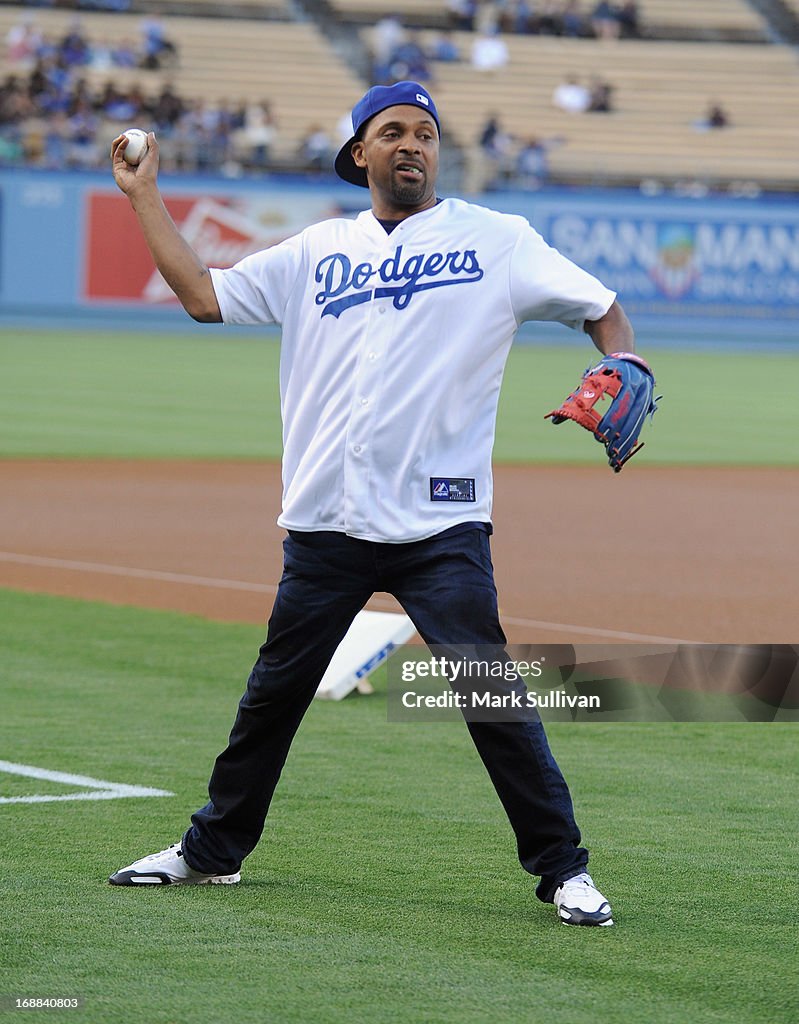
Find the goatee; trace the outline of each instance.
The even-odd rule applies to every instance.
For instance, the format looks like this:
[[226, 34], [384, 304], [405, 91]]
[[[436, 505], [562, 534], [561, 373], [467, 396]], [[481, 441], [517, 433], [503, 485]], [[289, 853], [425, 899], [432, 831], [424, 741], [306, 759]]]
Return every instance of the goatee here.
[[402, 205], [418, 205], [424, 197], [426, 188], [426, 183], [423, 178], [417, 183], [397, 183], [396, 181], [392, 183], [392, 198], [398, 203]]

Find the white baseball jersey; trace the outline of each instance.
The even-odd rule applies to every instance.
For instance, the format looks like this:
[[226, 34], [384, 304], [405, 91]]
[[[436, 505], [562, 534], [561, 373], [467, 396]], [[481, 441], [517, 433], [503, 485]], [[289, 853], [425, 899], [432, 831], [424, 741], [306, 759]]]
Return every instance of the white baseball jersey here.
[[324, 221], [271, 248], [247, 257], [231, 268], [210, 270], [223, 321], [227, 324], [278, 324], [282, 326], [280, 387], [283, 422], [283, 509], [278, 524], [299, 531], [332, 530], [370, 541], [405, 542], [426, 538], [462, 522], [490, 522], [493, 495], [491, 460], [498, 400], [505, 362], [519, 323], [529, 320], [558, 321], [575, 328], [605, 315], [616, 295], [547, 244], [523, 217], [502, 214], [454, 198], [403, 220], [389, 235], [370, 210], [355, 218]]

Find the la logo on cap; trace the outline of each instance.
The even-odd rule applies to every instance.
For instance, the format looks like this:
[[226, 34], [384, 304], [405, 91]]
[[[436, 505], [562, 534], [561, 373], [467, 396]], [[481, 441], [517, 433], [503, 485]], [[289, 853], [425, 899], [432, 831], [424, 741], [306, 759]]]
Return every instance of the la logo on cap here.
[[429, 106], [429, 99], [422, 94], [416, 93], [416, 100], [428, 106]]

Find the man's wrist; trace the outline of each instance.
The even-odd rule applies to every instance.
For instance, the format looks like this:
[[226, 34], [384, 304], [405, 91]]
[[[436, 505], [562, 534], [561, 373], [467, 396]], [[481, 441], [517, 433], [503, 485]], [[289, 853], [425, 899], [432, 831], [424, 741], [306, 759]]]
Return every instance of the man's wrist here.
[[160, 203], [161, 199], [159, 190], [155, 181], [150, 181], [145, 179], [140, 182], [136, 182], [127, 193], [128, 199], [136, 212], [146, 206]]

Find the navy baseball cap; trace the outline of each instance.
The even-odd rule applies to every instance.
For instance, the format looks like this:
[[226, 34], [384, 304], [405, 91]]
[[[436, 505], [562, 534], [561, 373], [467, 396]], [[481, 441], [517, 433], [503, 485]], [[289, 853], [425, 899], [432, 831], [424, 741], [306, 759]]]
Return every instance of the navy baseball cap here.
[[337, 155], [334, 165], [336, 173], [344, 180], [363, 187], [368, 187], [366, 171], [355, 164], [351, 152], [352, 145], [362, 137], [362, 131], [367, 123], [373, 116], [390, 107], [400, 105], [411, 105], [419, 107], [429, 113], [435, 122], [440, 136], [441, 131], [439, 119], [433, 99], [421, 84], [411, 81], [401, 81], [393, 85], [372, 87], [355, 106], [352, 111], [352, 122], [353, 136], [346, 142]]

